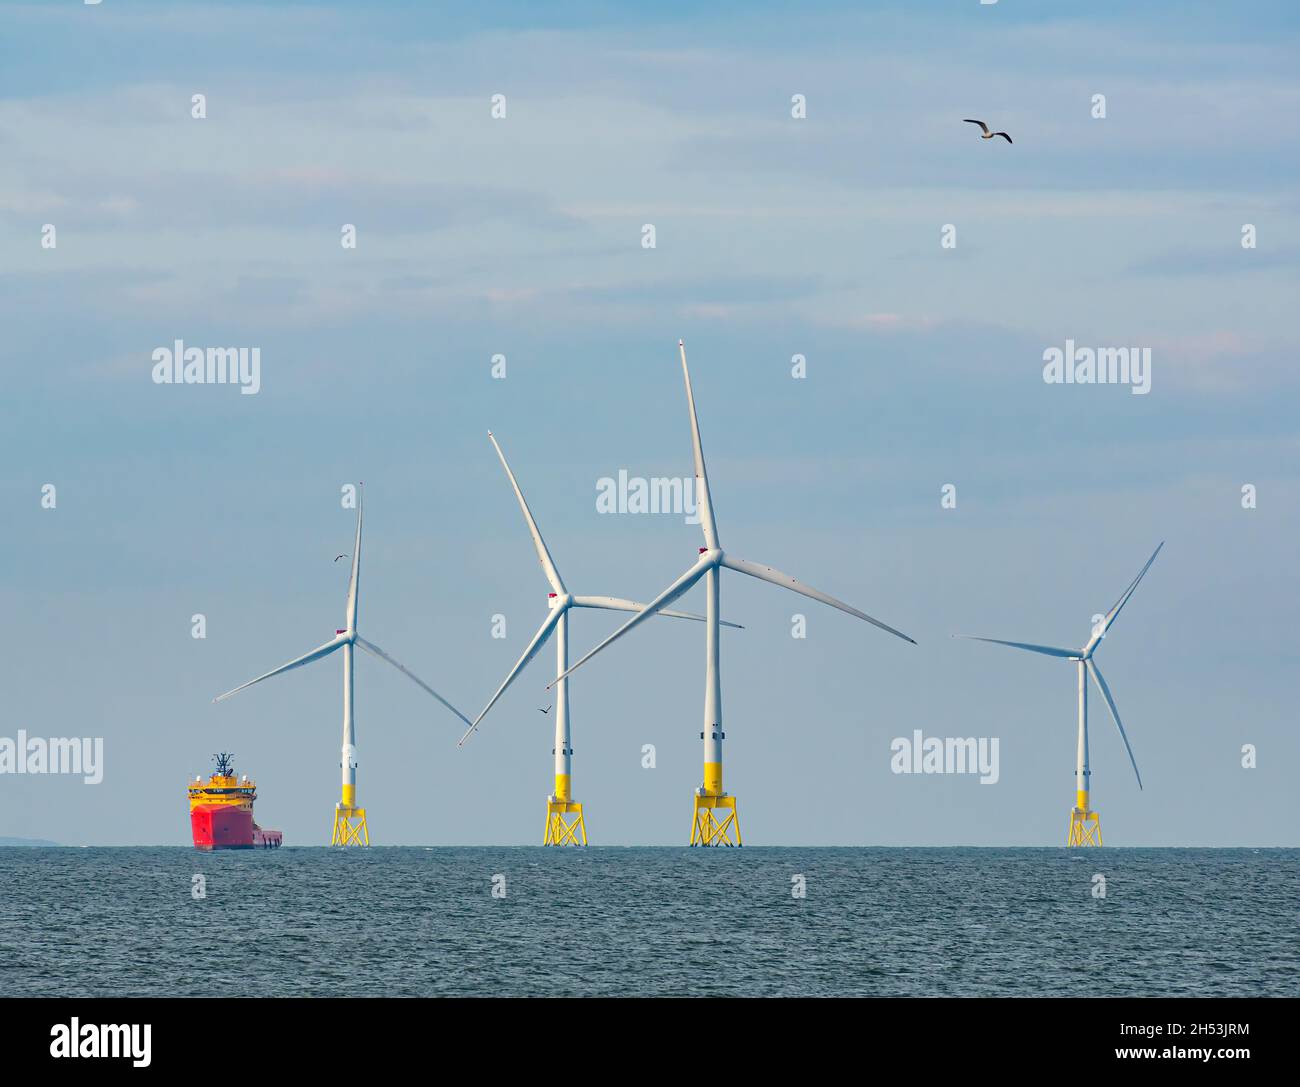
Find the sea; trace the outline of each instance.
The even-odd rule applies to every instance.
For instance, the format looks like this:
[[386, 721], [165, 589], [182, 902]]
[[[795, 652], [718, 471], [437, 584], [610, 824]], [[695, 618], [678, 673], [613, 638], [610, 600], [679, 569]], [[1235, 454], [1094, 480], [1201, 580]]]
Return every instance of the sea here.
[[64, 848], [0, 848], [0, 994], [8, 996], [977, 996], [1300, 996], [1300, 849], [762, 848], [710, 850], [681, 848], [298, 848], [202, 853], [189, 848]]

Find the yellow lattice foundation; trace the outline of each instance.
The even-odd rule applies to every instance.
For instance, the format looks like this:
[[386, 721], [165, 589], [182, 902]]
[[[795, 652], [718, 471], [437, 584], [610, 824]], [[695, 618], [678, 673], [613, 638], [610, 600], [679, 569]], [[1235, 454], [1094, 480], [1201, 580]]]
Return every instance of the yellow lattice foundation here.
[[[704, 794], [697, 793], [694, 799], [694, 814], [690, 846], [743, 846], [736, 807], [736, 798], [732, 796]], [[715, 809], [728, 809], [725, 818], [719, 820], [714, 813]]]
[[336, 804], [331, 845], [336, 846], [370, 846], [365, 808]]
[[1074, 807], [1070, 814], [1067, 836], [1067, 847], [1086, 846], [1103, 846], [1098, 811]]
[[587, 840], [581, 802], [548, 799], [544, 846], [587, 845]]

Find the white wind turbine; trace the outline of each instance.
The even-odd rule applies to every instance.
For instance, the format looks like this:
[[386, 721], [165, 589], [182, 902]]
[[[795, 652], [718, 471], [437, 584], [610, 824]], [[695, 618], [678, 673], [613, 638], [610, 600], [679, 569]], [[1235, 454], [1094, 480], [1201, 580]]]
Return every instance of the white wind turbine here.
[[1011, 647], [1076, 662], [1077, 673], [1078, 725], [1076, 776], [1076, 803], [1071, 811], [1066, 846], [1102, 845], [1098, 811], [1090, 808], [1090, 774], [1087, 720], [1087, 675], [1091, 675], [1108, 708], [1125, 746], [1141, 791], [1142, 782], [1134, 755], [1109, 687], [1094, 659], [1095, 651], [1163, 547], [1162, 540], [1139, 573], [1112, 608], [1093, 629], [1088, 642], [1080, 649], [1069, 649], [964, 635], [958, 637]]
[[[683, 342], [679, 343], [691, 428], [698, 509], [705, 543], [695, 564], [636, 615], [548, 685], [553, 687], [601, 650], [679, 598], [703, 577], [706, 589], [706, 683], [704, 707], [704, 782], [695, 795], [691, 845], [742, 845], [734, 798], [722, 790], [722, 749], [723, 733], [720, 680], [719, 610], [721, 569], [729, 569], [785, 588], [838, 609], [914, 644], [910, 637], [839, 600], [806, 585], [766, 565], [738, 558], [721, 550], [713, 510], [690, 377]], [[717, 808], [730, 810], [720, 823], [712, 813]], [[735, 843], [728, 832], [734, 825]]]
[[379, 647], [360, 636], [357, 629], [362, 518], [362, 484], [357, 484], [357, 522], [346, 608], [345, 628], [337, 630], [332, 640], [301, 656], [216, 697], [213, 702], [224, 701], [240, 691], [264, 680], [313, 662], [339, 650], [343, 652], [343, 697], [342, 790], [341, 801], [336, 805], [332, 841], [333, 845], [369, 844], [365, 809], [356, 806], [356, 755], [353, 707], [353, 651], [355, 646], [392, 665], [467, 724], [468, 719], [430, 686]]
[[[549, 613], [524, 652], [460, 741], [461, 746], [554, 632], [556, 641], [557, 676], [568, 668], [568, 625], [570, 608], [584, 608], [638, 613], [646, 606], [638, 602], [614, 597], [574, 595], [569, 593], [562, 580], [519, 485], [494, 435], [490, 431], [489, 436], [512, 487], [532, 539], [540, 565], [551, 587], [548, 603]], [[571, 770], [572, 753], [569, 712], [568, 682], [566, 678], [557, 684], [554, 749], [555, 793], [547, 798], [547, 817], [544, 845], [587, 844], [582, 804], [572, 799]], [[703, 622], [704, 616], [662, 609], [661, 615]], [[734, 628], [739, 624], [723, 623]]]

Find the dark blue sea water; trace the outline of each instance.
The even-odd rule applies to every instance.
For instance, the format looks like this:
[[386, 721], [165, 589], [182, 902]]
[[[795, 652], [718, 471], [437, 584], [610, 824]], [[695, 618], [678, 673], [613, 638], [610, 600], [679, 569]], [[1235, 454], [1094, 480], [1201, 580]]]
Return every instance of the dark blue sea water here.
[[[1026, 849], [595, 848], [568, 851], [527, 848], [378, 848], [350, 851], [310, 848], [206, 854], [182, 848], [0, 848], [0, 993], [7, 995], [406, 995], [1300, 995], [1300, 850]], [[206, 898], [191, 896], [195, 874], [206, 877]], [[1106, 898], [1094, 898], [1094, 873], [1106, 877]], [[806, 880], [806, 898], [791, 895], [798, 874]], [[491, 895], [496, 875], [504, 875], [505, 898]]]

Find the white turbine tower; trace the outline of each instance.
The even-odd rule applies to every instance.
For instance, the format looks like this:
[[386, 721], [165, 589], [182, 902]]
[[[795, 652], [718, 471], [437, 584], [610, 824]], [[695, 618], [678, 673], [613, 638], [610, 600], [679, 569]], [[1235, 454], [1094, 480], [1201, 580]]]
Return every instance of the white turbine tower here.
[[964, 635], [958, 637], [1007, 646], [1075, 662], [1077, 674], [1078, 726], [1076, 776], [1076, 804], [1071, 810], [1067, 834], [1067, 846], [1103, 845], [1098, 812], [1090, 807], [1090, 774], [1087, 720], [1087, 675], [1091, 675], [1107, 706], [1122, 739], [1136, 775], [1138, 786], [1142, 788], [1140, 773], [1111, 692], [1094, 659], [1096, 649], [1163, 547], [1161, 542], [1137, 576], [1110, 610], [1093, 629], [1089, 641], [1080, 649], [1069, 649]]
[[[704, 762], [703, 784], [695, 793], [691, 845], [742, 845], [734, 795], [730, 797], [722, 788], [722, 749], [723, 733], [720, 679], [719, 609], [721, 569], [729, 569], [791, 590], [855, 616], [915, 645], [912, 638], [839, 600], [806, 585], [766, 565], [734, 557], [721, 549], [711, 500], [691, 382], [683, 342], [679, 341], [692, 437], [698, 508], [705, 543], [695, 564], [641, 611], [550, 684], [554, 686], [607, 646], [679, 598], [703, 577], [706, 588], [706, 681], [703, 730]], [[721, 822], [712, 814], [716, 808], [729, 811]]]
[[362, 526], [362, 491], [357, 484], [357, 523], [347, 600], [345, 628], [337, 630], [332, 640], [299, 657], [215, 698], [214, 702], [224, 701], [240, 691], [264, 680], [313, 662], [339, 650], [343, 652], [343, 735], [341, 764], [342, 794], [335, 811], [331, 845], [369, 845], [366, 810], [356, 805], [356, 755], [353, 707], [353, 667], [354, 645], [395, 667], [468, 725], [468, 719], [430, 686], [376, 645], [361, 637], [357, 631], [360, 557]]
[[[551, 587], [548, 604], [549, 613], [522, 655], [460, 741], [462, 745], [522, 671], [543, 647], [553, 632], [556, 639], [557, 676], [568, 668], [568, 625], [570, 608], [584, 608], [638, 613], [646, 606], [634, 601], [605, 596], [570, 595], [564, 584], [515, 477], [494, 435], [490, 431], [489, 436], [512, 487], [532, 539], [542, 569]], [[545, 845], [587, 844], [582, 804], [572, 799], [571, 772], [572, 749], [569, 712], [568, 679], [557, 684], [555, 700], [555, 792], [547, 798]], [[705, 617], [663, 609], [660, 615], [702, 621]], [[739, 624], [724, 623], [735, 628]]]

